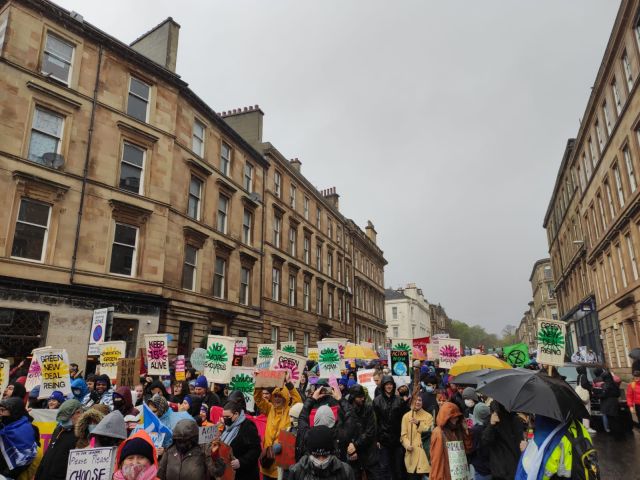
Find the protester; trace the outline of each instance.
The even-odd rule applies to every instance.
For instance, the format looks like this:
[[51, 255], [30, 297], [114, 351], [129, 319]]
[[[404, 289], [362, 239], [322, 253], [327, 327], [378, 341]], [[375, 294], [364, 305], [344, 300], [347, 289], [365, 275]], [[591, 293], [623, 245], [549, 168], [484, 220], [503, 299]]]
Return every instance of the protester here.
[[381, 375], [379, 371], [377, 371], [372, 376], [373, 380], [376, 385], [376, 387], [374, 391], [374, 398], [378, 397], [382, 392], [382, 388], [380, 383], [381, 381]]
[[516, 413], [511, 413], [506, 410], [503, 405], [494, 400], [490, 404], [491, 415], [489, 424], [483, 433], [481, 444], [489, 450], [490, 454], [490, 467], [493, 480], [509, 480], [513, 479], [517, 468], [518, 461], [521, 455], [520, 444], [524, 437], [524, 426], [522, 422], [518, 417]]
[[50, 409], [58, 409], [60, 406], [65, 400], [64, 394], [62, 392], [58, 391], [53, 391], [51, 395], [49, 397], [47, 403], [47, 408]]
[[[303, 403], [297, 403], [292, 405], [289, 410], [290, 424], [287, 431], [295, 435], [297, 440], [299, 432], [299, 417], [303, 407]], [[297, 462], [302, 457], [303, 453], [296, 442], [295, 459]]]
[[89, 434], [90, 444], [93, 447], [112, 447], [119, 446], [128, 437], [128, 433], [123, 415], [117, 410], [114, 411], [105, 416]]
[[185, 396], [189, 395], [189, 389], [187, 381], [179, 381], [175, 380], [172, 385], [172, 394], [170, 397], [169, 401], [173, 403], [180, 404], [184, 401]]
[[421, 480], [424, 475], [430, 473], [430, 465], [428, 459], [427, 454], [423, 445], [423, 435], [432, 431], [434, 422], [432, 415], [424, 411], [422, 407], [422, 398], [418, 394], [413, 401], [412, 411], [403, 414], [401, 426], [401, 443], [405, 450], [404, 461], [409, 480]]
[[38, 431], [32, 424], [32, 420], [29, 416], [21, 399], [15, 397], [11, 397], [0, 401], [0, 452], [0, 477], [17, 478], [21, 473], [26, 471], [37, 456], [37, 448], [40, 441]]
[[197, 424], [191, 420], [181, 420], [176, 425], [173, 431], [173, 443], [162, 456], [159, 465], [157, 476], [162, 480], [197, 480], [211, 478], [213, 477], [213, 461], [211, 457], [205, 453], [198, 443], [198, 439], [199, 433]]
[[135, 392], [136, 398], [134, 404], [135, 407], [138, 407], [144, 404], [144, 386], [140, 383], [135, 386]]
[[46, 408], [47, 401], [38, 399], [41, 386], [37, 385], [29, 392], [28, 396], [27, 407], [31, 409], [35, 409]]
[[130, 387], [122, 386], [117, 388], [113, 394], [113, 409], [119, 411], [123, 417], [129, 415], [137, 415], [141, 412], [133, 406], [131, 391], [129, 388]]
[[353, 468], [356, 480], [361, 480], [366, 475], [366, 480], [378, 480], [379, 476], [379, 468], [378, 449], [376, 443], [376, 421], [373, 406], [367, 400], [365, 389], [357, 383], [349, 389], [349, 401], [350, 407], [348, 413], [349, 419], [347, 423], [351, 428], [346, 452], [349, 465]]
[[473, 426], [471, 429], [471, 435], [473, 443], [469, 456], [470, 462], [474, 469], [474, 480], [491, 480], [490, 455], [490, 450], [488, 446], [482, 444], [483, 433], [487, 427], [490, 421], [491, 413], [489, 406], [483, 403], [477, 403], [474, 408], [472, 417], [473, 421]]
[[309, 454], [302, 457], [300, 461], [291, 467], [289, 471], [289, 480], [311, 480], [320, 479], [343, 480], [355, 480], [354, 474], [349, 465], [339, 460], [335, 455], [335, 446], [331, 430], [325, 426], [318, 426], [310, 429], [308, 433], [307, 444]]
[[158, 467], [157, 453], [152, 441], [147, 432], [142, 430], [132, 435], [127, 441], [120, 445], [116, 455], [116, 471], [113, 476], [113, 480], [154, 480], [158, 479], [157, 475]]
[[244, 394], [240, 391], [236, 390], [230, 393], [228, 398], [228, 402], [233, 402], [238, 405], [239, 408], [244, 411], [247, 412], [247, 408], [246, 401]]
[[308, 374], [307, 372], [303, 372], [301, 376], [300, 381], [298, 388], [298, 392], [303, 400], [306, 396], [305, 391], [307, 388], [309, 384], [308, 378]]
[[200, 375], [196, 380], [195, 387], [195, 394], [199, 396], [203, 399], [203, 403], [207, 405], [208, 409], [214, 406], [221, 406], [220, 398], [217, 394], [209, 390], [209, 385], [208, 381], [204, 375]]
[[14, 397], [19, 398], [24, 401], [27, 396], [27, 393], [24, 385], [21, 382], [15, 381], [14, 382], [10, 382], [3, 392], [3, 400]]
[[462, 393], [462, 398], [464, 402], [465, 406], [463, 413], [464, 418], [470, 418], [472, 417], [475, 405], [480, 401], [475, 389], [471, 387], [465, 387]]
[[626, 394], [627, 404], [631, 412], [635, 412], [636, 418], [637, 423], [638, 421], [638, 426], [640, 426], [640, 370], [633, 371], [633, 381], [628, 385]]
[[423, 408], [426, 412], [431, 414], [434, 419], [436, 418], [438, 413], [439, 407], [437, 400], [437, 392], [436, 394], [437, 386], [437, 380], [435, 377], [431, 377], [423, 376], [421, 382], [423, 389], [421, 393], [422, 400], [423, 404]]
[[95, 383], [97, 376], [98, 375], [92, 374], [88, 374], [86, 378], [86, 382], [89, 392], [94, 391], [95, 389]]
[[170, 397], [163, 382], [159, 380], [153, 380], [149, 382], [145, 389], [145, 401], [157, 394], [161, 395], [164, 398], [168, 401]]
[[86, 397], [89, 392], [89, 390], [85, 380], [80, 377], [75, 379], [71, 383], [71, 389], [73, 397], [81, 403], [85, 404], [84, 403]]
[[[576, 371], [578, 375], [576, 381], [576, 392], [578, 393], [582, 390], [582, 394], [586, 397], [582, 400], [588, 412], [591, 413], [591, 396], [593, 393], [593, 386], [588, 377], [586, 367], [581, 365], [576, 368]], [[584, 418], [582, 421], [585, 427], [590, 434], [594, 434], [596, 431], [590, 427], [590, 418]]]
[[91, 432], [93, 432], [96, 427], [105, 416], [103, 413], [94, 408], [89, 408], [81, 415], [74, 427], [74, 432], [77, 440], [75, 448], [85, 448], [89, 446], [89, 436]]
[[[149, 408], [158, 418], [161, 423], [170, 430], [173, 430], [173, 428], [178, 421], [177, 417], [172, 419], [174, 412], [170, 409], [166, 398], [160, 394], [155, 394], [145, 403]], [[173, 440], [170, 434], [166, 434], [162, 444], [162, 448], [168, 448]], [[177, 412], [178, 414], [185, 412]]]
[[76, 379], [81, 379], [82, 377], [82, 372], [79, 371], [79, 367], [78, 364], [74, 363], [70, 363], [69, 366], [69, 374], [72, 381]]
[[[432, 434], [431, 439], [430, 451], [431, 457], [431, 468], [430, 479], [437, 480], [451, 480], [449, 452], [450, 448], [453, 448], [453, 442], [462, 442], [462, 447], [465, 453], [469, 453], [472, 448], [472, 440], [459, 408], [457, 405], [451, 402], [445, 402], [441, 407], [436, 420], [437, 425]], [[463, 462], [467, 460], [463, 454], [456, 459]]]
[[619, 433], [618, 417], [619, 413], [619, 408], [618, 401], [620, 394], [620, 390], [611, 373], [607, 371], [602, 373], [602, 379], [603, 383], [601, 393], [599, 394], [600, 400], [600, 408], [604, 428], [607, 433]]
[[95, 387], [95, 391], [98, 395], [99, 399], [99, 403], [106, 405], [111, 409], [113, 409], [113, 393], [114, 391], [109, 377], [105, 374], [100, 374], [96, 379]]
[[376, 418], [378, 443], [380, 447], [379, 455], [380, 463], [380, 475], [384, 478], [390, 478], [394, 480], [402, 479], [404, 453], [400, 442], [401, 420], [407, 408], [401, 398], [395, 394], [395, 383], [392, 376], [386, 375], [381, 378], [380, 385], [382, 389], [382, 393], [374, 398], [373, 403]]
[[57, 425], [52, 434], [50, 442], [38, 468], [35, 475], [35, 480], [65, 480], [69, 455], [69, 451], [75, 448], [77, 440], [74, 430], [74, 427], [82, 414], [82, 404], [75, 399], [70, 399], [65, 401], [60, 407], [56, 416]]
[[127, 437], [129, 437], [133, 432], [137, 430], [140, 424], [142, 417], [142, 413], [135, 416], [133, 415], [128, 415], [124, 417], [124, 420], [127, 431]]
[[227, 403], [227, 395], [225, 392], [227, 388], [228, 387], [224, 384], [215, 383], [213, 387], [213, 392], [218, 396], [221, 407]]
[[243, 410], [235, 402], [227, 402], [223, 409], [223, 419], [225, 427], [220, 439], [224, 443], [231, 446], [234, 457], [230, 465], [235, 472], [236, 479], [259, 480], [260, 474], [258, 466], [258, 462], [261, 452], [261, 442], [256, 425], [251, 421], [247, 419]]

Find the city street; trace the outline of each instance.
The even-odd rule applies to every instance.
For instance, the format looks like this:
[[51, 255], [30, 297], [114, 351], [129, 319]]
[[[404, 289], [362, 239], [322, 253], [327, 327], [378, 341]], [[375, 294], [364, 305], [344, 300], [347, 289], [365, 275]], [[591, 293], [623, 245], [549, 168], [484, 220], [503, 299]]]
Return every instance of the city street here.
[[602, 480], [621, 479], [636, 480], [640, 479], [640, 436], [640, 430], [634, 429], [633, 433], [625, 436], [620, 439], [615, 439], [601, 431], [593, 436], [595, 446], [598, 452], [601, 469], [601, 476]]

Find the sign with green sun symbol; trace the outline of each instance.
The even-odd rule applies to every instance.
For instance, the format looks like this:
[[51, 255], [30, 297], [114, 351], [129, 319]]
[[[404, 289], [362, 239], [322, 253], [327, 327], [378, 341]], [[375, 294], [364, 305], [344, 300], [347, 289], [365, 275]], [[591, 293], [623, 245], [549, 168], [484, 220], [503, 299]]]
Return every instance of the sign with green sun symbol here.
[[538, 342], [537, 357], [537, 362], [542, 365], [563, 366], [565, 361], [565, 352], [566, 346], [565, 342], [566, 334], [566, 324], [561, 321], [543, 319], [539, 319], [537, 323], [537, 338]]

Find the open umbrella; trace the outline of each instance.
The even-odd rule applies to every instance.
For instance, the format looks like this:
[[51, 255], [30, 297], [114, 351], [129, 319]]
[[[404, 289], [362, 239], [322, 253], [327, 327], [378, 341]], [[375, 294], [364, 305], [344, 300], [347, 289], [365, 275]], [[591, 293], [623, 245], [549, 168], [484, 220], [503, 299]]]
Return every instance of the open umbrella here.
[[505, 362], [491, 355], [473, 355], [461, 357], [451, 368], [448, 374], [455, 376], [463, 373], [485, 369], [511, 369], [512, 367]]
[[589, 415], [582, 401], [570, 385], [560, 378], [552, 378], [542, 371], [538, 372], [522, 369], [515, 369], [491, 372], [480, 377], [476, 390], [500, 402], [509, 411], [519, 412], [542, 415], [562, 422], [571, 417], [576, 419], [587, 418]]
[[370, 359], [377, 359], [378, 355], [372, 350], [368, 348], [358, 345], [347, 343], [343, 357], [349, 359], [361, 359], [365, 360]]

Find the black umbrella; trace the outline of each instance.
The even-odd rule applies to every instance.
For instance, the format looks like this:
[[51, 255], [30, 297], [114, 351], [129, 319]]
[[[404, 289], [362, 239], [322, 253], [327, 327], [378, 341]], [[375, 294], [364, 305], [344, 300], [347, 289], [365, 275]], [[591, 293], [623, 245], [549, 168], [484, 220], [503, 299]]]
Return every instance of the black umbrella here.
[[634, 360], [640, 360], [640, 348], [634, 348], [629, 352], [628, 356]]
[[467, 372], [451, 378], [449, 382], [458, 385], [476, 385], [483, 381], [500, 376], [500, 372], [512, 372], [508, 374], [513, 376], [514, 373], [530, 373], [530, 370], [520, 369], [503, 369], [499, 370], [493, 369], [482, 369], [477, 371]]
[[576, 419], [587, 418], [589, 415], [584, 404], [571, 386], [561, 379], [549, 377], [544, 371], [537, 372], [526, 370], [513, 369], [497, 371], [483, 376], [477, 386], [477, 390], [501, 403], [509, 411], [521, 412], [546, 416], [562, 422], [571, 417]]

